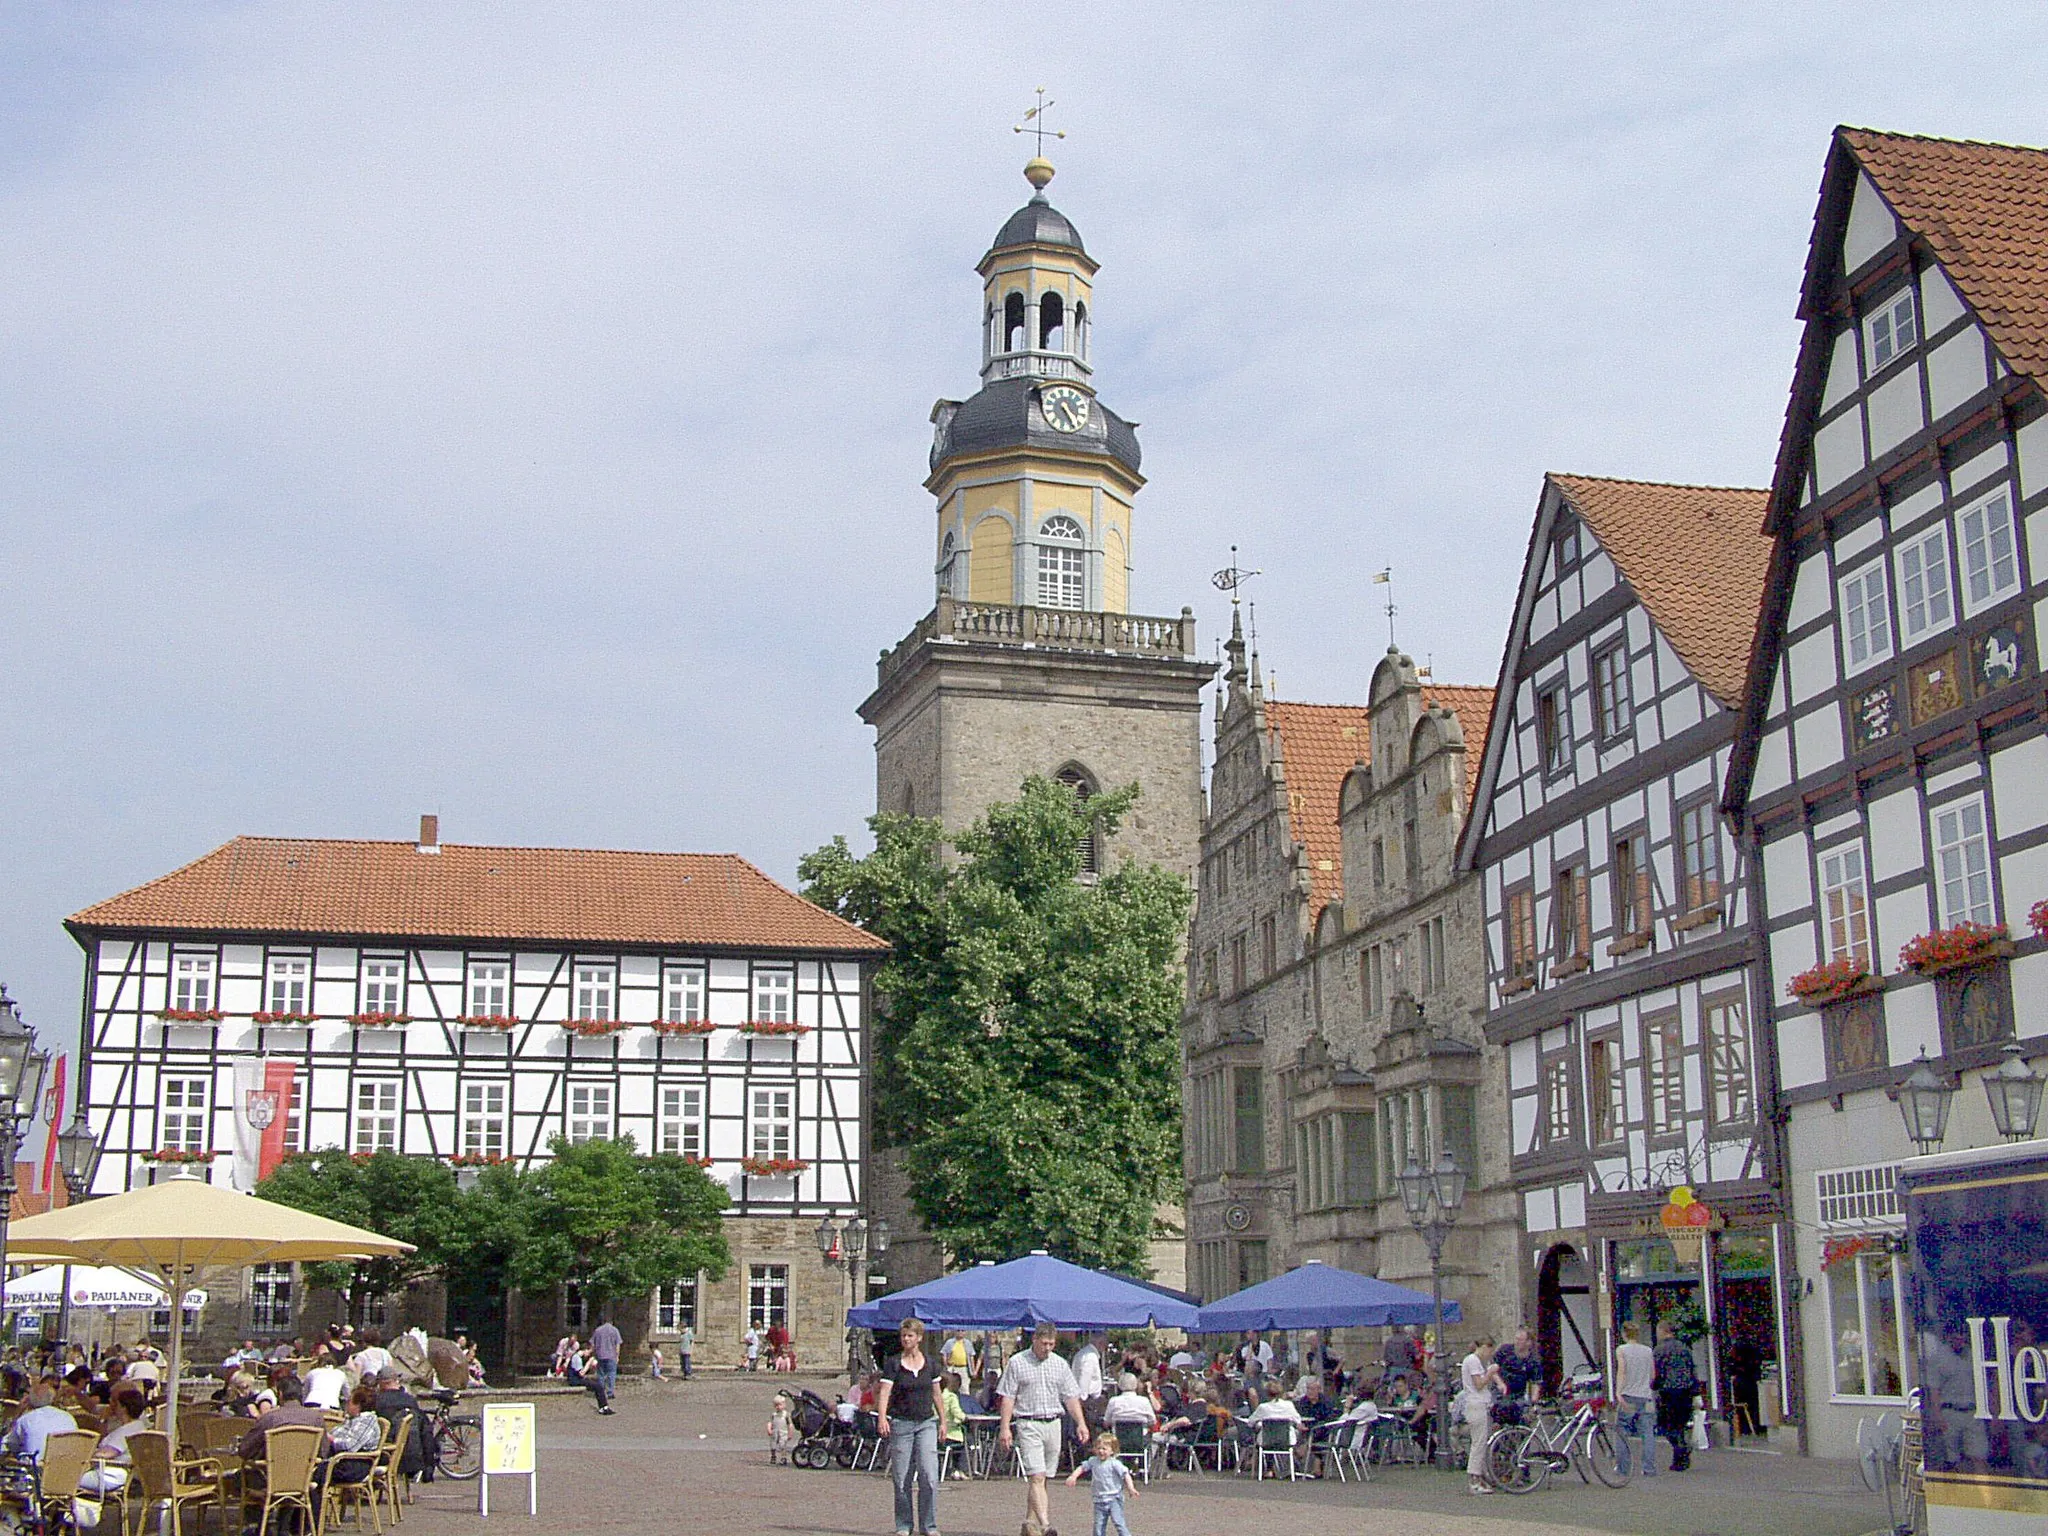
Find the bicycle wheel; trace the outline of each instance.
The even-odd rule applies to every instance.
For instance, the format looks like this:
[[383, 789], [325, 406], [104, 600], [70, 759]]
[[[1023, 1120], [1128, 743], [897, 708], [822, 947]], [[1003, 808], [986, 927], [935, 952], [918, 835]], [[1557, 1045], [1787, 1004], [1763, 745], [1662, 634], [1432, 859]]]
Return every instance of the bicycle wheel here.
[[1582, 1453], [1574, 1459], [1583, 1476], [1587, 1465], [1600, 1483], [1609, 1488], [1622, 1488], [1631, 1481], [1631, 1473], [1620, 1466], [1616, 1446], [1607, 1425], [1595, 1423], [1582, 1441]]
[[1547, 1476], [1547, 1469], [1542, 1462], [1527, 1455], [1534, 1435], [1525, 1425], [1508, 1425], [1497, 1430], [1488, 1441], [1486, 1465], [1489, 1481], [1503, 1493], [1524, 1494], [1538, 1488]]
[[441, 1423], [436, 1438], [439, 1456], [438, 1473], [461, 1481], [473, 1478], [482, 1470], [482, 1443], [480, 1423], [477, 1419], [464, 1416], [448, 1418]]

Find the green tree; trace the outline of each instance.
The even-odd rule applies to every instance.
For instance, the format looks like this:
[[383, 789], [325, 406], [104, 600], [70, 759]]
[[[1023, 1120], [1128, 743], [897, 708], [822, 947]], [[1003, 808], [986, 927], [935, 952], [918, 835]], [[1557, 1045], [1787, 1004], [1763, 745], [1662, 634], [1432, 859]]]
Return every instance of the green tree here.
[[446, 1248], [460, 1197], [454, 1172], [437, 1160], [384, 1151], [353, 1155], [337, 1147], [287, 1157], [255, 1190], [260, 1197], [357, 1226], [414, 1245], [415, 1252], [401, 1257], [309, 1264], [304, 1271], [309, 1285], [342, 1291], [351, 1318], [361, 1322], [371, 1299], [399, 1291], [412, 1281], [440, 1272], [447, 1262]]
[[893, 951], [878, 973], [872, 1111], [878, 1141], [900, 1149], [914, 1204], [925, 1224], [959, 1260], [1006, 1259], [1041, 1246], [1078, 1263], [1142, 1272], [1157, 1206], [1177, 1182], [1180, 1157], [1178, 1021], [1183, 991], [1181, 949], [1191, 902], [1186, 882], [1175, 873], [1127, 860], [1091, 883], [1081, 880], [1087, 838], [1111, 834], [1138, 797], [1136, 785], [1080, 803], [1067, 786], [1034, 775], [1015, 802], [998, 804], [953, 840], [958, 862], [943, 859], [944, 831], [935, 820], [887, 814], [871, 819], [875, 851], [856, 859], [841, 838], [805, 858], [798, 867], [807, 898], [890, 941]]
[[721, 1279], [731, 1260], [720, 1216], [730, 1197], [698, 1167], [675, 1154], [638, 1155], [631, 1137], [571, 1144], [564, 1137], [553, 1140], [552, 1161], [527, 1174], [526, 1227], [507, 1270], [514, 1286], [532, 1293], [567, 1281], [598, 1302], [621, 1295], [644, 1295], [657, 1286], [701, 1271]]

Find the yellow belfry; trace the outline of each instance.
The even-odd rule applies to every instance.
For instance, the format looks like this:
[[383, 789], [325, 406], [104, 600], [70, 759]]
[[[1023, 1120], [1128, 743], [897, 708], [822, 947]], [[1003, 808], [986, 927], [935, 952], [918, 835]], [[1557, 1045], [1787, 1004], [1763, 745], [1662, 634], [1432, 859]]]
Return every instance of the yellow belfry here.
[[1045, 197], [1055, 167], [1040, 154], [1024, 167], [1034, 196], [1005, 222], [977, 269], [984, 280], [981, 389], [967, 401], [938, 401], [928, 487], [937, 500], [937, 594], [968, 602], [1112, 612], [1128, 612], [1132, 505], [1143, 480], [1134, 426], [1104, 407], [1096, 395], [1091, 355], [1095, 262], [1087, 255], [1077, 230]]

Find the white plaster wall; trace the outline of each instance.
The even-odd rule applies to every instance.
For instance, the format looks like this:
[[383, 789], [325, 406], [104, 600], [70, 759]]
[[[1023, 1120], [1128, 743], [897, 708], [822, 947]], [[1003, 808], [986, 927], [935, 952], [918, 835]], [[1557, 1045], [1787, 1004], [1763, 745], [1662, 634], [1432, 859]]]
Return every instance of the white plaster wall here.
[[1867, 811], [1870, 833], [1870, 869], [1873, 881], [1883, 881], [1924, 865], [1924, 854], [1920, 798], [1916, 789], [1909, 788], [1869, 802]]

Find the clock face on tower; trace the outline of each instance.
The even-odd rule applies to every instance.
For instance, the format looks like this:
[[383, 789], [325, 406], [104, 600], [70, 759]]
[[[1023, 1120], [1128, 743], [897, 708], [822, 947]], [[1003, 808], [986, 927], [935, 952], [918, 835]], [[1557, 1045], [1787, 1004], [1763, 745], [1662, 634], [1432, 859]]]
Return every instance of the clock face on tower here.
[[1090, 402], [1088, 395], [1080, 390], [1067, 385], [1041, 389], [1039, 396], [1041, 411], [1048, 424], [1057, 430], [1069, 433], [1078, 431], [1085, 426], [1089, 418]]

